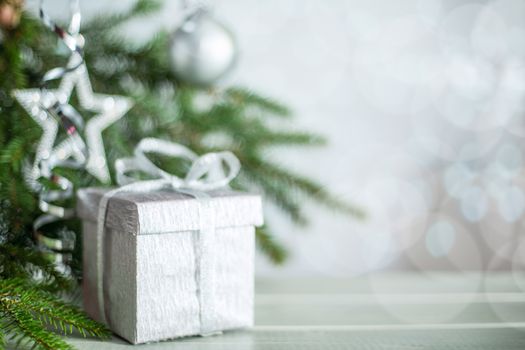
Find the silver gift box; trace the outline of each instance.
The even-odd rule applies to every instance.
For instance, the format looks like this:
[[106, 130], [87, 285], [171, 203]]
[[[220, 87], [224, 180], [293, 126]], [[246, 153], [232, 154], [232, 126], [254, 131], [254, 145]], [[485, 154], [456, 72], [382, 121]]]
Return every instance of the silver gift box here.
[[[207, 193], [212, 197], [205, 201], [212, 215], [202, 214], [202, 201], [174, 191], [165, 191], [150, 193], [118, 193], [108, 201], [103, 248], [103, 285], [105, 317], [110, 328], [117, 334], [134, 344], [253, 326], [254, 227], [263, 224], [261, 200], [258, 195], [222, 190]], [[96, 320], [101, 320], [97, 298], [97, 273], [95, 260], [98, 204], [106, 190], [95, 188], [78, 190], [77, 211], [83, 225], [83, 286], [84, 306], [87, 313]], [[208, 216], [214, 216], [213, 243], [211, 247], [199, 247], [200, 231]], [[208, 273], [205, 289], [199, 278], [199, 262], [197, 257], [207, 264]], [[206, 327], [203, 331], [203, 313], [206, 317]]]

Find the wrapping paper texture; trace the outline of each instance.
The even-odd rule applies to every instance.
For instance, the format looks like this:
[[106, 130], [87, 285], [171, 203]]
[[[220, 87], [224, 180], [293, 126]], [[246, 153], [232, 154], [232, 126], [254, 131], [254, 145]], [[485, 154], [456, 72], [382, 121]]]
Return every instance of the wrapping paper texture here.
[[[104, 294], [107, 320], [113, 331], [132, 343], [142, 343], [199, 334], [202, 330], [199, 294], [204, 292], [207, 332], [249, 327], [253, 325], [253, 284], [255, 225], [263, 224], [260, 196], [221, 191], [212, 194], [213, 198], [208, 202], [217, 217], [213, 245], [202, 252], [205, 260], [208, 256], [214, 260], [210, 266], [211, 277], [203, 291], [198, 284], [196, 257], [199, 246], [199, 230], [192, 225], [198, 225], [199, 219], [195, 199], [175, 193], [133, 194], [123, 194], [111, 199], [108, 208], [104, 246]], [[96, 226], [96, 210], [103, 191], [96, 189], [79, 190], [78, 209], [83, 222], [84, 276], [84, 306], [89, 315], [100, 321], [96, 297], [95, 244]], [[153, 233], [155, 221], [159, 225], [157, 234]], [[143, 232], [144, 225], [147, 233]]]
[[[106, 221], [106, 227], [130, 233], [135, 235], [154, 234], [183, 231], [196, 230], [200, 228], [198, 205], [198, 201], [190, 196], [173, 191], [164, 191], [151, 193], [118, 193], [111, 200], [108, 205]], [[263, 220], [261, 199], [259, 195], [237, 192], [228, 190], [206, 192], [211, 196], [210, 205], [214, 208], [217, 227], [230, 227], [251, 225], [258, 226], [262, 225]], [[96, 221], [99, 200], [108, 189], [96, 188], [89, 188], [78, 191], [77, 213], [83, 220]]]

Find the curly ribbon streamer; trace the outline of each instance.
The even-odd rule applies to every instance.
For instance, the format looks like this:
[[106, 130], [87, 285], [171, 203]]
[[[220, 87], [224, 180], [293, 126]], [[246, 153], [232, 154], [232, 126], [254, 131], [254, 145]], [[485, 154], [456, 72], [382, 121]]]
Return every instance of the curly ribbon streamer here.
[[64, 67], [59, 67], [49, 70], [44, 76], [41, 83], [43, 87], [53, 80], [60, 79], [66, 74], [75, 70], [81, 66], [84, 61], [83, 58], [83, 52], [84, 40], [80, 32], [81, 15], [80, 11], [79, 0], [70, 0], [70, 6], [71, 18], [68, 30], [65, 30], [54, 22], [44, 11], [44, 0], [40, 0], [39, 9], [39, 14], [40, 18], [46, 27], [53, 31], [69, 50], [78, 58], [73, 65]]
[[79, 2], [78, 0], [70, 0], [71, 18], [70, 23], [68, 31], [59, 26], [45, 13], [43, 5], [44, 0], [40, 0], [39, 7], [39, 15], [43, 23], [57, 35], [72, 52], [77, 52], [80, 54], [82, 53], [83, 41], [79, 40], [80, 36], [79, 34], [81, 18]]
[[[70, 252], [74, 249], [75, 241], [74, 234], [69, 233], [63, 234], [58, 238], [47, 237], [39, 230], [46, 225], [64, 219], [74, 217], [74, 210], [70, 208], [65, 208], [51, 203], [73, 197], [73, 183], [66, 178], [52, 173], [53, 168], [58, 167], [80, 168], [85, 164], [87, 156], [85, 143], [79, 135], [78, 130], [83, 128], [83, 119], [73, 107], [66, 103], [56, 102], [49, 106], [40, 106], [47, 111], [47, 117], [55, 118], [65, 130], [68, 138], [63, 143], [69, 143], [75, 150], [76, 160], [60, 160], [52, 156], [40, 162], [38, 173], [29, 175], [28, 183], [39, 192], [39, 208], [45, 213], [37, 218], [32, 225], [35, 237], [42, 249], [48, 252], [50, 256], [54, 256], [57, 262], [62, 263], [71, 259]], [[70, 0], [71, 16], [68, 32], [59, 26], [45, 13], [43, 5], [45, 1], [41, 0], [39, 6], [39, 14], [43, 23], [54, 32], [65, 45], [77, 58], [72, 65], [64, 67], [57, 67], [47, 72], [42, 79], [40, 86], [41, 91], [45, 91], [47, 86], [51, 81], [62, 78], [66, 74], [72, 72], [81, 66], [83, 62], [82, 50], [84, 41], [79, 33], [81, 18], [79, 0]], [[39, 177], [47, 178], [59, 188], [55, 190], [44, 189], [36, 182]]]
[[[213, 246], [215, 235], [215, 226], [214, 211], [208, 204], [209, 195], [205, 191], [213, 190], [227, 186], [232, 179], [236, 177], [240, 170], [240, 161], [229, 151], [205, 154], [200, 157], [183, 145], [153, 138], [147, 138], [140, 141], [135, 150], [134, 157], [119, 159], [115, 164], [118, 184], [124, 186], [108, 192], [100, 199], [97, 221], [96, 248], [96, 285], [100, 319], [107, 323], [104, 295], [104, 259], [103, 246], [105, 231], [105, 220], [109, 200], [116, 194], [122, 192], [148, 192], [168, 188], [191, 196], [199, 200], [199, 220], [200, 226], [196, 248], [196, 269], [195, 278], [198, 292], [200, 324], [202, 335], [211, 333], [209, 313], [212, 309], [209, 303], [214, 283], [212, 270], [214, 265]], [[146, 153], [154, 153], [190, 161], [192, 165], [184, 178], [169, 173], [159, 168], [147, 157]], [[126, 174], [132, 171], [140, 171], [152, 177], [152, 180], [138, 180]], [[226, 164], [227, 172], [223, 171]]]

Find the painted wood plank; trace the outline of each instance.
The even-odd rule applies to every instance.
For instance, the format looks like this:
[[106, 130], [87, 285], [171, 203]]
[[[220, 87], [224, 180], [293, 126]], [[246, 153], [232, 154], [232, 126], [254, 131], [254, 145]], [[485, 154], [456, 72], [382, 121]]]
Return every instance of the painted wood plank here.
[[[505, 349], [525, 349], [525, 294], [522, 289], [525, 284], [525, 278], [507, 273], [494, 273], [480, 278], [479, 274], [459, 274], [435, 273], [429, 274], [395, 273], [343, 280], [329, 279], [258, 280], [256, 284], [256, 327], [252, 330], [228, 332], [223, 335], [203, 338], [196, 337], [140, 346], [141, 350], [180, 349], [184, 350], [203, 349], [265, 349], [274, 350], [311, 349], [446, 349], [472, 350]], [[68, 338], [79, 349], [115, 350], [132, 348], [126, 342], [117, 338], [104, 342], [90, 339]]]

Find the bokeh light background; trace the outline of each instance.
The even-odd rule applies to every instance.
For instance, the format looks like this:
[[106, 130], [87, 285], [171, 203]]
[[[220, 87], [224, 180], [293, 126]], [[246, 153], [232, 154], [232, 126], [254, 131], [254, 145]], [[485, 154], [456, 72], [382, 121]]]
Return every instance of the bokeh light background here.
[[[299, 171], [311, 174], [340, 196], [359, 204], [369, 212], [367, 221], [358, 222], [312, 205], [307, 206], [312, 225], [305, 228], [295, 227], [273, 207], [266, 207], [266, 213], [279, 233], [278, 240], [286, 245], [292, 254], [284, 267], [274, 267], [260, 255], [257, 266], [259, 276], [302, 276], [306, 275], [351, 276], [379, 270], [419, 270], [429, 274], [436, 270], [456, 271], [478, 276], [489, 270], [512, 270], [519, 274], [525, 261], [524, 223], [525, 205], [525, 0], [471, 1], [437, 0], [328, 0], [218, 0], [209, 2], [218, 18], [227, 23], [236, 34], [241, 50], [238, 68], [221, 83], [248, 86], [288, 103], [297, 115], [295, 126], [324, 134], [331, 141], [325, 149], [271, 149], [271, 155]], [[131, 23], [124, 32], [140, 41], [160, 27], [175, 28], [179, 22], [179, 1], [167, 1], [163, 15]], [[87, 18], [97, 12], [128, 7], [132, 1], [109, 3], [98, 1], [80, 1]], [[63, 16], [64, 1], [48, 1], [52, 15]], [[28, 6], [36, 10], [37, 1], [28, 1]], [[474, 277], [473, 289], [481, 282]]]

